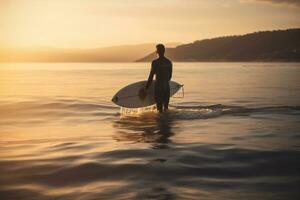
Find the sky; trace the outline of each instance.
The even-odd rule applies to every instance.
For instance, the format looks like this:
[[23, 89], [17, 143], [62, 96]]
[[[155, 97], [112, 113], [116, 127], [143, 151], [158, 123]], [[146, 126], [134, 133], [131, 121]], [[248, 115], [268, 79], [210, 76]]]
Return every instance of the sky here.
[[118, 45], [146, 43], [161, 43], [176, 42], [187, 43], [203, 39], [227, 35], [235, 35], [267, 30], [295, 28], [300, 28], [300, 0], [294, 0], [0, 0], [0, 47], [47, 47], [70, 48], [93, 48]]

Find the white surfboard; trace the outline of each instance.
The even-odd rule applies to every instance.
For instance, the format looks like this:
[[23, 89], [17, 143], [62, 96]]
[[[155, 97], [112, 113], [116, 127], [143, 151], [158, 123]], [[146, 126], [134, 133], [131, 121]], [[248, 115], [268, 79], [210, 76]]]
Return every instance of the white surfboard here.
[[[155, 80], [154, 80], [149, 88], [148, 88], [146, 97], [144, 98], [143, 98], [139, 95], [139, 91], [146, 86], [147, 81], [142, 81], [131, 84], [125, 87], [120, 90], [113, 96], [112, 101], [113, 102], [118, 105], [122, 107], [131, 108], [138, 108], [150, 106], [154, 104], [155, 104], [154, 93], [154, 88]], [[173, 81], [169, 81], [170, 87], [170, 97], [174, 95], [183, 85]]]

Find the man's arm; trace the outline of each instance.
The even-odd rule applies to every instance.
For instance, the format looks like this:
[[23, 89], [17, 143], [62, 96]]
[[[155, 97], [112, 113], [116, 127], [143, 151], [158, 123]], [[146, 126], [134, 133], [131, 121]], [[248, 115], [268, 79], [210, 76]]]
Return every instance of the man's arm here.
[[173, 66], [172, 62], [170, 62], [170, 66], [169, 77], [169, 82], [171, 80], [172, 76], [172, 70]]
[[151, 68], [151, 69], [148, 79], [145, 89], [147, 90], [150, 86], [152, 82], [152, 81], [155, 73], [154, 64], [152, 61]]

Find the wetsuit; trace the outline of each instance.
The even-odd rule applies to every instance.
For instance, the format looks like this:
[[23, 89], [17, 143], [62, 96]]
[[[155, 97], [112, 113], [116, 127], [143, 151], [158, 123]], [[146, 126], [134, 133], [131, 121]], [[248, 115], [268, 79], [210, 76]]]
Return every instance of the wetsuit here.
[[151, 70], [150, 73], [147, 84], [146, 85], [146, 89], [148, 89], [152, 82], [154, 74], [156, 76], [155, 87], [155, 99], [158, 111], [161, 112], [168, 109], [169, 100], [170, 96], [170, 92], [169, 81], [171, 80], [172, 74], [172, 62], [168, 59], [165, 57], [160, 57], [152, 62]]

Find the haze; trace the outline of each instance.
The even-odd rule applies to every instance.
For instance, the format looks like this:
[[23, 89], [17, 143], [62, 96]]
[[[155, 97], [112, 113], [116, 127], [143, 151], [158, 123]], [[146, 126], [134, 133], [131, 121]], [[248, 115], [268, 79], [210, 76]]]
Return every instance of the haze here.
[[292, 28], [300, 26], [300, 5], [298, 1], [288, 0], [275, 1], [269, 0], [213, 0], [209, 1], [197, 0], [112, 0], [108, 1], [100, 0], [42, 0], [0, 0], [0, 26], [1, 32], [0, 43], [2, 47], [38, 47], [81, 48], [89, 48], [129, 44], [167, 42], [179, 42], [183, 43], [217, 36], [242, 34], [255, 31]]

